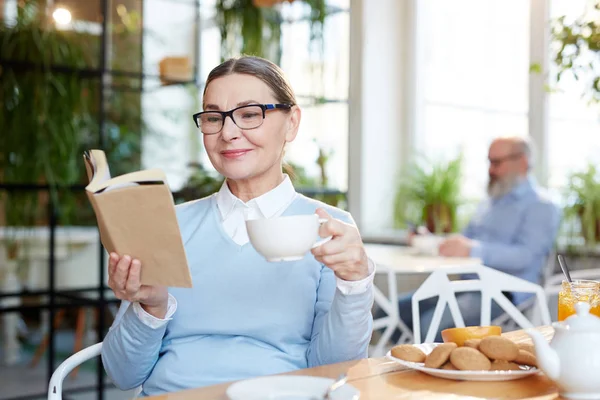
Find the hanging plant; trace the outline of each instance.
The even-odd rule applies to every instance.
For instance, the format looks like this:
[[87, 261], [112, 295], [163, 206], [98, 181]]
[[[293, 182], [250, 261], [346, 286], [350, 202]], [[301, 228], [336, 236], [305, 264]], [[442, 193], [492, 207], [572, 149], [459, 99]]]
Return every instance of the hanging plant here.
[[325, 20], [327, 16], [326, 0], [302, 0], [309, 5], [311, 10], [310, 14], [311, 34], [311, 38], [310, 36], [311, 43], [318, 43], [320, 46], [320, 50], [323, 51], [323, 37]]
[[216, 7], [217, 12], [216, 20], [220, 29], [221, 41], [221, 56], [222, 60], [241, 54], [259, 56], [278, 62], [280, 58], [281, 21], [279, 13], [275, 8], [267, 7], [258, 7], [254, 5], [252, 0], [217, 0]]
[[[259, 56], [279, 64], [281, 56], [281, 26], [283, 19], [280, 10], [275, 5], [287, 2], [291, 3], [295, 0], [218, 0], [216, 4], [216, 19], [221, 35], [221, 59], [224, 60], [240, 54]], [[327, 15], [326, 0], [297, 0], [307, 4], [310, 9], [309, 19], [311, 28], [310, 43], [320, 42], [322, 48], [323, 26]]]
[[558, 83], [565, 74], [571, 75], [576, 79], [585, 83], [584, 96], [592, 103], [600, 103], [600, 0], [588, 0], [586, 13], [570, 21], [564, 15], [552, 23], [552, 39], [557, 48], [552, 60], [557, 69], [556, 78]]
[[272, 7], [276, 5], [287, 1], [287, 2], [291, 3], [295, 0], [252, 0], [253, 5], [257, 7]]

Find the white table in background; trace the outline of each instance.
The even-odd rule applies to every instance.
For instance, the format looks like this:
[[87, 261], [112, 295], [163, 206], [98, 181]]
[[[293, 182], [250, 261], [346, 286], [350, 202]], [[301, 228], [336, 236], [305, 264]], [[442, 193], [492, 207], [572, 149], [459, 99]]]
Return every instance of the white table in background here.
[[480, 265], [482, 260], [475, 258], [443, 257], [439, 256], [427, 256], [417, 254], [414, 248], [405, 246], [372, 244], [365, 244], [366, 252], [376, 265], [377, 274], [387, 274], [388, 290], [387, 298], [378, 287], [374, 285], [374, 296], [375, 302], [388, 316], [374, 320], [373, 330], [386, 328], [373, 350], [372, 357], [382, 356], [387, 343], [396, 328], [402, 333], [398, 343], [406, 343], [413, 342], [412, 327], [407, 327], [400, 318], [398, 306], [398, 300], [399, 294], [397, 288], [396, 279], [398, 274], [428, 274], [441, 268], [450, 269], [460, 266], [475, 265]]

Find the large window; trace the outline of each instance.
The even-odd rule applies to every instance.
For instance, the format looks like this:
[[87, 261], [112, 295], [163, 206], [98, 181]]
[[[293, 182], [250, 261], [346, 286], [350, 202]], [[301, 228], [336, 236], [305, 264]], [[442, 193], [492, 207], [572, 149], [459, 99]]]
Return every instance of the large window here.
[[505, 134], [526, 135], [528, 127], [528, 90], [529, 48], [527, 39], [529, 34], [529, 1], [520, 0], [492, 1], [468, 0], [427, 0], [415, 2], [417, 6], [417, 67], [416, 122], [415, 143], [417, 151], [431, 159], [452, 157], [462, 150], [465, 164], [463, 181], [463, 193], [468, 200], [475, 200], [483, 197], [487, 176], [487, 152], [489, 143], [494, 136]]
[[[589, 162], [598, 163], [600, 151], [600, 107], [589, 103], [585, 95], [586, 76], [576, 80], [572, 74], [565, 73], [559, 83], [551, 82], [552, 91], [549, 95], [548, 145], [549, 179], [548, 184], [556, 192], [560, 192], [567, 182], [568, 175], [572, 172], [583, 170]], [[591, 10], [592, 2], [588, 0], [552, 0], [550, 11], [552, 20], [564, 16], [567, 23], [583, 16]], [[555, 69], [551, 63], [550, 68], [552, 77]], [[553, 46], [552, 51], [556, 51], [557, 47]]]
[[[327, 0], [328, 11], [323, 33], [323, 48], [318, 41], [311, 41], [310, 23], [307, 17], [309, 9], [303, 2], [284, 3], [277, 6], [284, 21], [281, 27], [281, 56], [280, 65], [291, 82], [303, 111], [301, 127], [297, 138], [286, 150], [286, 161], [301, 168], [318, 186], [322, 185], [321, 170], [318, 161], [320, 154], [326, 156], [325, 170], [328, 188], [346, 191], [348, 183], [347, 169], [348, 159], [348, 107], [347, 103], [349, 75], [349, 14], [350, 0]], [[200, 77], [204, 80], [212, 68], [221, 61], [221, 40], [218, 26], [215, 20], [215, 0], [202, 1], [201, 12], [202, 16]], [[203, 162], [209, 167], [208, 159], [203, 155]]]

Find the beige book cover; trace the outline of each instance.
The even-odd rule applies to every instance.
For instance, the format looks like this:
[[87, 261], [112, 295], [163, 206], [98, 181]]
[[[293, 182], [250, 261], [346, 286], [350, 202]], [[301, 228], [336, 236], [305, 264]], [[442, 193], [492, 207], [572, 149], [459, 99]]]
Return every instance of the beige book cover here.
[[94, 149], [84, 153], [84, 157], [89, 183], [86, 187], [86, 193], [95, 213], [102, 243], [108, 252], [115, 252], [120, 255], [128, 255], [141, 261], [141, 284], [162, 286], [192, 288], [192, 280], [176, 215], [172, 194], [166, 182], [166, 177], [160, 169], [143, 170], [112, 178], [104, 151]]

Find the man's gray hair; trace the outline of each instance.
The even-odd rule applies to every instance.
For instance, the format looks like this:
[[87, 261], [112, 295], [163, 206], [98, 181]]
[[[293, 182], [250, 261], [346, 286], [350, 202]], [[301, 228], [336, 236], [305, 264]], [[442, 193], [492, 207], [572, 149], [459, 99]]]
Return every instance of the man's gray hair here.
[[513, 136], [515, 151], [521, 153], [526, 157], [528, 164], [528, 169], [532, 169], [534, 165], [535, 157], [535, 147], [533, 142], [530, 136]]
[[528, 169], [532, 169], [534, 165], [535, 159], [535, 146], [529, 135], [522, 138], [522, 140], [519, 144], [520, 147], [527, 160], [528, 164]]

